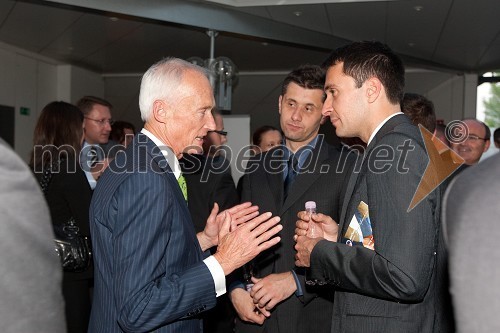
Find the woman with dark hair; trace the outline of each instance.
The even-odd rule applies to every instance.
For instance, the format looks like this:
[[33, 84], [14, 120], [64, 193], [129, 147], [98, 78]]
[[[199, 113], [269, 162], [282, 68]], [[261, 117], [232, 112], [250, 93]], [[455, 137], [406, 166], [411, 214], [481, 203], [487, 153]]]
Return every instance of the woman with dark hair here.
[[260, 153], [265, 152], [282, 143], [282, 136], [281, 131], [274, 127], [268, 125], [264, 125], [255, 130], [253, 134], [252, 140], [253, 142], [255, 155]]
[[[34, 131], [34, 146], [31, 158], [30, 165], [40, 183], [49, 169], [51, 175], [44, 191], [51, 215], [53, 225], [63, 226], [69, 219], [74, 218], [81, 234], [90, 237], [89, 222], [89, 209], [91, 197], [91, 190], [85, 175], [78, 162], [83, 138], [83, 116], [80, 110], [75, 106], [65, 102], [51, 102], [43, 108]], [[65, 308], [68, 333], [79, 332], [87, 332], [91, 303], [91, 298], [90, 294], [93, 281], [93, 270], [91, 266], [83, 272], [64, 272], [63, 279], [63, 293], [65, 300]]]

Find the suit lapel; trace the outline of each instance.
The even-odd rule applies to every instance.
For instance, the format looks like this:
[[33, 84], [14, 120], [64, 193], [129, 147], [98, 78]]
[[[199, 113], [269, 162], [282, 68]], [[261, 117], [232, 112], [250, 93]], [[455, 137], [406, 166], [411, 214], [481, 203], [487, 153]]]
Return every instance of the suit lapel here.
[[[353, 171], [351, 175], [347, 186], [346, 191], [342, 205], [339, 223], [339, 229], [341, 232], [344, 227], [346, 214], [352, 197], [353, 192], [359, 176], [361, 168], [363, 167], [364, 161], [366, 154], [366, 150], [365, 153], [360, 156], [360, 158], [357, 158]], [[338, 240], [340, 240], [342, 236], [342, 232], [338, 233]]]
[[[190, 218], [190, 214], [188, 208], [181, 190], [177, 180], [174, 174], [160, 148], [151, 140], [145, 135], [139, 132], [140, 137], [138, 138], [140, 143], [146, 143], [147, 151], [150, 156], [152, 160], [151, 167], [153, 171], [162, 174], [166, 179], [170, 185], [171, 190], [174, 192], [174, 196], [179, 203], [179, 208], [183, 216], [187, 216], [189, 218], [189, 222], [191, 222]], [[169, 150], [169, 154], [173, 154], [173, 152]], [[194, 225], [193, 228], [194, 231]]]
[[[349, 208], [353, 203], [351, 202], [353, 193], [356, 187], [360, 173], [366, 172], [366, 161], [369, 156], [370, 152], [385, 135], [394, 130], [395, 127], [403, 123], [409, 122], [408, 118], [404, 115], [397, 115], [388, 120], [380, 129], [375, 136], [366, 149], [361, 159], [357, 158], [356, 164], [350, 178], [342, 206], [339, 225], [339, 230], [341, 231], [338, 236], [339, 241], [343, 234], [344, 224], [351, 222], [346, 220], [346, 216]], [[347, 216], [348, 220], [351, 216]], [[361, 163], [357, 162], [361, 160]], [[354, 203], [357, 205], [360, 203]]]

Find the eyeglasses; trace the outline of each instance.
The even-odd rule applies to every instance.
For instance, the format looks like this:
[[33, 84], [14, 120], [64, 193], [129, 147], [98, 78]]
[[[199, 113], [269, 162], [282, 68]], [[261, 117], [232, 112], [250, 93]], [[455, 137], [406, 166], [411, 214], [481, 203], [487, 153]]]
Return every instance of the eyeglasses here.
[[218, 130], [214, 130], [212, 131], [208, 131], [208, 133], [216, 133], [223, 136], [227, 136], [228, 134], [228, 132], [226, 131]]
[[468, 135], [467, 140], [470, 141], [476, 142], [477, 141], [481, 140], [485, 141], [487, 140], [486, 138], [482, 138], [476, 135]]
[[114, 123], [114, 120], [110, 119], [99, 119], [101, 120], [91, 118], [89, 117], [85, 117], [83, 118], [91, 120], [93, 121], [97, 123], [98, 123], [99, 126], [103, 127], [107, 124], [106, 123], [110, 125], [111, 127]]

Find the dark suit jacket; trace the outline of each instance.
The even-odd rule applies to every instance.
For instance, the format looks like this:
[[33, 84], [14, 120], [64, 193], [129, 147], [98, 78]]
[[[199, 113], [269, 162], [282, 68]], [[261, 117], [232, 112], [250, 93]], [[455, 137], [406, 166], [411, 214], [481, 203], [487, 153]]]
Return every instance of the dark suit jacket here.
[[[217, 157], [213, 158], [195, 154], [191, 155], [185, 154], [180, 161], [181, 168], [186, 181], [188, 193], [188, 207], [197, 233], [204, 229], [208, 217], [216, 201], [218, 203], [220, 211], [230, 208], [239, 203], [239, 196], [236, 191], [230, 168], [229, 162], [222, 157]], [[217, 299], [217, 307], [203, 313], [202, 316], [204, 323], [204, 332], [230, 333], [233, 332], [235, 314], [230, 301], [226, 295], [223, 295]], [[216, 250], [215, 246], [212, 250]]]
[[[439, 243], [441, 192], [437, 190], [432, 192], [411, 211], [407, 210], [428, 163], [428, 158], [418, 129], [403, 115], [397, 115], [389, 120], [380, 130], [368, 147], [359, 173], [352, 176], [346, 194], [346, 209], [341, 213], [339, 243], [320, 241], [313, 250], [311, 257], [312, 275], [317, 278], [323, 278], [336, 287], [332, 332], [416, 332], [449, 332], [444, 312], [447, 305], [443, 300], [443, 289], [444, 263], [443, 250]], [[361, 200], [368, 204], [375, 244], [373, 251], [360, 245], [351, 247], [341, 242], [356, 208]]]
[[184, 155], [180, 162], [182, 171], [186, 181], [188, 193], [188, 207], [197, 233], [204, 229], [207, 219], [216, 201], [219, 206], [219, 211], [230, 208], [239, 203], [239, 198], [231, 173], [229, 162], [222, 158], [212, 158], [201, 155]]
[[281, 217], [281, 222], [283, 229], [280, 234], [281, 240], [279, 245], [263, 253], [255, 260], [256, 276], [264, 277], [272, 273], [281, 273], [295, 270], [300, 281], [304, 296], [299, 297], [293, 295], [275, 307], [270, 318], [261, 326], [238, 322], [236, 332], [330, 332], [331, 316], [333, 307], [331, 294], [322, 293], [318, 298], [315, 288], [306, 287], [304, 280], [304, 271], [295, 267], [295, 243], [293, 239], [298, 212], [304, 210], [305, 201], [315, 201], [317, 205], [317, 211], [331, 216], [338, 219], [345, 189], [351, 170], [352, 159], [347, 150], [343, 151], [327, 144], [320, 135], [316, 146], [304, 164], [305, 169], [298, 174], [290, 188], [288, 198], [283, 202], [284, 181], [283, 176], [283, 168], [286, 163], [282, 156], [284, 147], [280, 146], [260, 155], [256, 155], [256, 161], [251, 161], [247, 167], [247, 171], [242, 181], [242, 201], [249, 201], [259, 206], [260, 212], [270, 212]]
[[214, 282], [207, 266], [202, 262], [203, 256], [188, 210], [177, 181], [159, 148], [145, 134], [138, 134], [124, 154], [119, 154], [106, 170], [95, 189], [91, 206], [91, 231], [93, 239], [95, 270], [95, 288], [89, 332], [148, 332], [154, 330], [158, 332], [201, 332], [201, 321], [196, 314], [215, 305], [216, 301]]

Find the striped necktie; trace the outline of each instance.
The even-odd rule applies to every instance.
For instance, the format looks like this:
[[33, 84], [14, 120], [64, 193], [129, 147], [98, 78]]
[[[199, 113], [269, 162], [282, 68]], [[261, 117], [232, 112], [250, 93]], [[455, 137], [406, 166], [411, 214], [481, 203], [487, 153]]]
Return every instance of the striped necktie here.
[[98, 160], [97, 149], [96, 150], [95, 146], [91, 146], [91, 147], [88, 153], [88, 158], [90, 163], [89, 163], [92, 168], [97, 164]]
[[290, 188], [296, 177], [298, 172], [298, 160], [295, 155], [296, 154], [291, 154], [288, 161], [287, 166], [287, 174], [284, 183], [284, 199], [286, 199], [289, 193]]
[[185, 177], [181, 174], [178, 179], [178, 182], [183, 195], [187, 203], [188, 200], [187, 185]]

